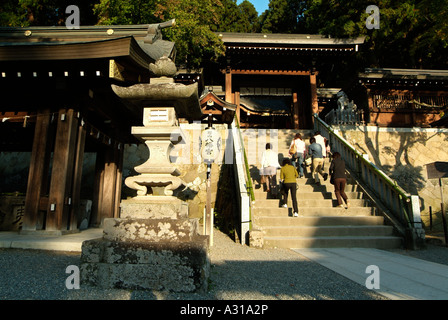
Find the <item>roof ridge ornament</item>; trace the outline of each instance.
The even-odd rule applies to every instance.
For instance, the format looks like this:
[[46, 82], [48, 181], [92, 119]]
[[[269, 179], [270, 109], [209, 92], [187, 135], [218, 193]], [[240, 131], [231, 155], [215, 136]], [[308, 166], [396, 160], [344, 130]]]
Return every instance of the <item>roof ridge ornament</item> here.
[[177, 68], [174, 62], [169, 58], [165, 55], [164, 55], [158, 59], [155, 63], [150, 63], [149, 66], [149, 71], [153, 74], [158, 77], [167, 77], [171, 78], [175, 76], [177, 73]]
[[161, 23], [148, 25], [147, 34], [145, 38], [144, 39], [144, 43], [146, 43], [151, 44], [160, 39], [162, 39], [162, 36], [161, 29], [175, 26], [175, 19], [174, 19]]

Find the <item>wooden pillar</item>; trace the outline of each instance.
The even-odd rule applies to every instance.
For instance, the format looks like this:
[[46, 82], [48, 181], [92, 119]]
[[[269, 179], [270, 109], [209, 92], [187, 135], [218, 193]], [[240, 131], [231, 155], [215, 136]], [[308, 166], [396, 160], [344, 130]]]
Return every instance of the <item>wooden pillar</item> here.
[[95, 167], [94, 188], [93, 201], [92, 206], [91, 219], [90, 224], [94, 227], [100, 227], [101, 221], [99, 214], [101, 210], [102, 196], [103, 194], [102, 189], [103, 185], [102, 180], [103, 182], [104, 168], [104, 159], [105, 155], [104, 153], [104, 149], [102, 146], [97, 150], [96, 157]]
[[366, 120], [365, 118], [366, 124], [376, 125], [377, 124], [376, 120], [379, 114], [378, 112], [377, 115], [375, 118], [375, 122], [374, 120], [372, 116], [371, 116], [373, 111], [375, 110], [374, 97], [374, 92], [373, 92], [369, 89], [366, 90], [367, 100], [368, 110]]
[[123, 155], [123, 145], [120, 149], [112, 147], [103, 147], [98, 150], [97, 155], [96, 167], [95, 190], [93, 211], [91, 224], [96, 227], [102, 226], [102, 222], [106, 218], [118, 217], [119, 213], [119, 207], [121, 195]]
[[75, 157], [75, 153], [77, 137], [78, 120], [73, 109], [60, 109], [58, 116], [58, 120], [52, 170], [47, 214], [46, 219], [46, 225], [45, 229], [49, 231], [61, 230], [60, 231], [68, 230], [69, 214], [69, 208], [72, 204], [72, 187]]
[[30, 165], [25, 203], [25, 209], [22, 228], [23, 231], [32, 231], [42, 228], [44, 223], [44, 217], [39, 215], [39, 205], [41, 202], [41, 197], [46, 194], [47, 181], [49, 161], [51, 153], [51, 145], [52, 147], [50, 126], [51, 124], [51, 116], [49, 108], [48, 109], [38, 111], [36, 122]]
[[226, 70], [225, 77], [225, 99], [227, 102], [234, 103], [233, 101], [232, 92], [232, 74], [229, 66]]
[[240, 92], [236, 92], [235, 95], [235, 103], [237, 107], [236, 108], [236, 114], [239, 124], [240, 122]]
[[297, 92], [294, 92], [293, 95], [293, 128], [295, 129], [299, 129], [299, 109], [298, 96]]
[[114, 148], [114, 155], [117, 166], [116, 169], [116, 180], [115, 189], [114, 208], [113, 217], [118, 218], [120, 215], [120, 203], [121, 199], [122, 183], [123, 159], [124, 161], [124, 146], [123, 144], [119, 144], [115, 150]]
[[311, 96], [311, 107], [312, 115], [318, 113], [318, 106], [317, 87], [317, 82], [316, 77], [317, 73], [314, 73], [310, 74], [310, 82], [311, 92], [310, 90]]
[[69, 230], [76, 230], [78, 227], [78, 216], [80, 208], [80, 201], [82, 173], [83, 162], [85, 145], [86, 137], [86, 128], [79, 123], [78, 128], [77, 142], [76, 145], [73, 183], [72, 206], [70, 207], [69, 220]]

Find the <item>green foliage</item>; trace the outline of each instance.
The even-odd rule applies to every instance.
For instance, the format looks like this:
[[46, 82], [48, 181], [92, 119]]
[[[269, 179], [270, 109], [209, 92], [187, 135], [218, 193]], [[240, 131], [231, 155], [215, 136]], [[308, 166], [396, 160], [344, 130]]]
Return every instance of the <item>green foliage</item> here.
[[[448, 28], [445, 21], [448, 11], [448, 0], [440, 0], [436, 1], [428, 0], [419, 1], [411, 0], [394, 0], [378, 1], [366, 0], [346, 1], [322, 0], [309, 0], [305, 2], [305, 8], [302, 22], [309, 33], [317, 33], [334, 37], [351, 37], [366, 36], [363, 59], [366, 66], [398, 67], [407, 68], [444, 68], [448, 66], [446, 60], [442, 56], [447, 54], [448, 38]], [[369, 30], [365, 25], [366, 19], [371, 14], [365, 11], [368, 5], [377, 5], [380, 11], [380, 28]]]
[[148, 24], [161, 22], [175, 19], [176, 23], [174, 27], [168, 28], [163, 30], [164, 38], [176, 43], [176, 65], [190, 69], [197, 69], [201, 67], [204, 61], [215, 61], [224, 54], [225, 50], [222, 42], [217, 35], [212, 32], [210, 26], [218, 23], [217, 15], [214, 8], [222, 4], [217, 0], [110, 0], [102, 0], [96, 5], [94, 10], [98, 17], [98, 23], [107, 25]]
[[[240, 23], [239, 23], [241, 31], [237, 31], [240, 32], [250, 33], [253, 32], [257, 32], [258, 28], [258, 14], [255, 8], [252, 3], [251, 4], [248, 0], [244, 0], [238, 7], [241, 15]], [[236, 29], [231, 31], [236, 32]]]
[[68, 16], [65, 11], [68, 5], [77, 5], [80, 10], [80, 19], [81, 24], [90, 25], [96, 23], [96, 19], [94, 16], [92, 11], [95, 1], [89, 2], [84, 1], [48, 0], [3, 0], [0, 9], [0, 25], [3, 26], [15, 27], [38, 26], [58, 26], [65, 25], [65, 21]]
[[304, 7], [304, 2], [295, 0], [270, 0], [269, 9], [262, 14], [260, 18], [261, 22], [261, 26], [260, 31], [264, 33], [295, 33], [299, 32], [301, 26], [300, 23], [300, 17], [302, 16]]
[[220, 5], [219, 0], [162, 0], [158, 2], [155, 13], [156, 17], [164, 21], [176, 19], [176, 26], [171, 28], [167, 28], [165, 32], [166, 38], [176, 43], [177, 56], [176, 63], [189, 69], [197, 69], [201, 67], [205, 61], [217, 61], [219, 57], [223, 56], [225, 52], [225, 48], [222, 42], [217, 35], [210, 28], [210, 24], [216, 24], [218, 21], [218, 16], [215, 10], [215, 6]]
[[[303, 33], [320, 34], [338, 38], [365, 36], [365, 44], [361, 47], [360, 66], [442, 69], [448, 67], [448, 25], [445, 20], [448, 15], [448, 0], [358, 0], [348, 1], [326, 0], [270, 0], [269, 8], [259, 16], [250, 0], [245, 0], [238, 6], [236, 0], [97, 0], [93, 2], [56, 0], [3, 0], [0, 9], [0, 26], [64, 25], [66, 17], [65, 8], [72, 3], [80, 8], [81, 25], [103, 24], [108, 25], [147, 24], [176, 19], [176, 27], [163, 30], [165, 38], [175, 42], [178, 51], [176, 64], [192, 69], [200, 68], [207, 61], [215, 61], [224, 54], [225, 49], [215, 32]], [[367, 29], [365, 23], [370, 13], [366, 13], [367, 5], [377, 5], [380, 10], [380, 29]]]
[[98, 18], [98, 24], [107, 25], [118, 25], [141, 24], [147, 24], [161, 22], [155, 15], [154, 12], [158, 2], [157, 0], [129, 0], [125, 1], [121, 0], [102, 0], [94, 6], [94, 12]]
[[245, 33], [256, 32], [258, 25], [258, 14], [253, 5], [248, 0], [244, 0], [240, 5], [237, 5], [236, 0], [220, 0], [220, 1], [215, 8], [217, 16], [215, 21], [216, 23], [211, 25], [211, 30], [218, 32], [243, 32]]

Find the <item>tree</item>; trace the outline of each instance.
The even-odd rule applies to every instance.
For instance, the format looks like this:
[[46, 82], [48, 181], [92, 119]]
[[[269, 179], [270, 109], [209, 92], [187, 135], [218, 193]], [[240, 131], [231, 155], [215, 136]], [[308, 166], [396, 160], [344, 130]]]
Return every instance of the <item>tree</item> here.
[[94, 15], [92, 10], [95, 2], [56, 0], [3, 0], [0, 9], [0, 25], [12, 27], [41, 26], [63, 26], [67, 17], [65, 10], [70, 5], [77, 5], [80, 10], [80, 21], [82, 25], [91, 25], [96, 23], [96, 18]]
[[269, 5], [269, 9], [264, 12], [260, 17], [261, 23], [261, 32], [266, 33], [297, 33], [299, 30], [299, 19], [303, 13], [304, 5], [304, 1], [292, 0], [270, 0]]
[[154, 12], [157, 6], [158, 1], [154, 0], [129, 0], [125, 1], [121, 0], [102, 0], [94, 6], [94, 12], [98, 18], [98, 24], [107, 25], [118, 25], [141, 24], [148, 24], [161, 22], [159, 18], [155, 16]]
[[160, 0], [156, 6], [155, 16], [162, 21], [176, 19], [176, 26], [171, 28], [166, 28], [165, 34], [168, 39], [176, 43], [177, 56], [176, 59], [177, 64], [184, 66], [189, 69], [199, 69], [205, 61], [209, 61], [216, 62], [225, 52], [225, 48], [223, 43], [219, 36], [210, 30], [210, 24], [218, 24], [219, 17], [214, 9], [220, 4], [219, 0]]
[[[347, 37], [366, 36], [361, 57], [365, 66], [411, 68], [446, 68], [448, 65], [445, 58], [447, 51], [447, 38], [448, 32], [445, 20], [447, 15], [448, 0], [425, 0], [421, 1], [411, 0], [393, 0], [379, 1], [365, 0], [345, 1], [323, 0], [306, 0], [303, 22], [309, 33], [318, 33], [333, 37]], [[368, 29], [365, 23], [370, 13], [366, 13], [367, 5], [375, 5], [379, 8], [380, 16], [380, 29]]]
[[259, 24], [258, 19], [258, 14], [253, 4], [248, 1], [249, 0], [245, 0], [239, 4], [238, 7], [239, 10], [241, 15], [240, 25], [241, 27], [239, 32], [250, 33], [257, 32], [259, 26], [257, 25]]
[[224, 55], [225, 49], [223, 43], [216, 34], [211, 31], [210, 26], [218, 24], [218, 17], [216, 11], [216, 7], [220, 5], [219, 0], [102, 0], [95, 7], [95, 12], [98, 17], [98, 23], [110, 25], [119, 24], [146, 24], [157, 23], [170, 20], [175, 18], [176, 24], [174, 27], [163, 29], [165, 39], [172, 41], [176, 43], [176, 65], [185, 67], [189, 69], [197, 69], [201, 67], [204, 61], [216, 61], [220, 56]]
[[258, 20], [258, 14], [253, 4], [246, 0], [245, 0], [238, 6], [236, 0], [220, 0], [215, 9], [217, 15], [216, 24], [211, 24], [210, 26], [213, 31], [218, 32], [241, 32], [248, 33], [256, 31]]

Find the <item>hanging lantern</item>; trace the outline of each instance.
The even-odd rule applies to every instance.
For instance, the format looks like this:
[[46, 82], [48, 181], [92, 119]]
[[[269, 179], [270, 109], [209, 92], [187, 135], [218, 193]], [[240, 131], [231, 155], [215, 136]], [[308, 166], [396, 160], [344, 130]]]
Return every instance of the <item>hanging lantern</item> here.
[[208, 128], [202, 131], [200, 144], [201, 148], [201, 154], [203, 161], [209, 164], [214, 162], [218, 157], [220, 153], [221, 149], [221, 137], [219, 133], [213, 128]]

